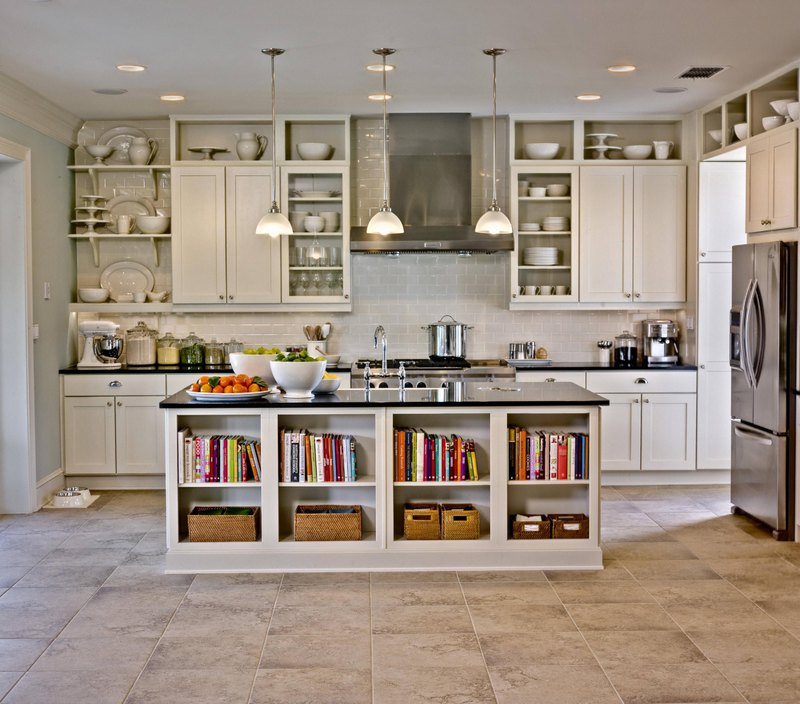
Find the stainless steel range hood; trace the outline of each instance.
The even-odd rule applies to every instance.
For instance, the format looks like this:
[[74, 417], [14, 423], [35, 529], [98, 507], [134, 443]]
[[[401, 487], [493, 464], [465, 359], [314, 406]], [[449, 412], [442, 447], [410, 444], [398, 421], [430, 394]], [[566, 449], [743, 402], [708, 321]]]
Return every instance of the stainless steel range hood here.
[[392, 209], [403, 222], [405, 233], [386, 237], [367, 234], [365, 227], [351, 227], [351, 252], [358, 253], [487, 252], [512, 251], [513, 235], [493, 237], [475, 233], [471, 215], [471, 193], [470, 114], [396, 114], [390, 116], [389, 161]]

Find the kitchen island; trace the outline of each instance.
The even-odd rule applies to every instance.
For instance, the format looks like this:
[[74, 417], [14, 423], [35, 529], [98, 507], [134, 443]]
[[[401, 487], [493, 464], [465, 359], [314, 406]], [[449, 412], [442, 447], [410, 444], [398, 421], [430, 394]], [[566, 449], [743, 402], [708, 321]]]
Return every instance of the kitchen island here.
[[[599, 546], [599, 444], [600, 408], [609, 401], [571, 383], [528, 383], [506, 384], [455, 383], [441, 389], [397, 389], [350, 390], [297, 401], [273, 394], [252, 400], [193, 400], [184, 390], [164, 400], [166, 453], [167, 549], [167, 572], [510, 569], [602, 569], [602, 553]], [[407, 504], [468, 504], [478, 511], [468, 516], [475, 539], [410, 540], [405, 509]], [[205, 507], [257, 507], [255, 540], [215, 542], [189, 541], [189, 515]], [[359, 540], [298, 540], [295, 529], [297, 506], [360, 506]], [[562, 439], [573, 451], [565, 457], [574, 478], [532, 479], [519, 471], [532, 467], [533, 459], [508, 450], [516, 428]], [[327, 473], [318, 482], [299, 457], [304, 435], [323, 437], [339, 436], [351, 450], [350, 457], [338, 465], [355, 474], [351, 481], [336, 481]], [[212, 439], [210, 459], [206, 457], [207, 438], [236, 436], [255, 449], [260, 442], [260, 475], [232, 481], [231, 470], [214, 463]], [[527, 529], [511, 525], [517, 515], [584, 514], [576, 538], [530, 538]], [[420, 447], [430, 447], [422, 434], [446, 447], [445, 439], [460, 438], [467, 442], [451, 443], [457, 458], [461, 448], [475, 449], [468, 459], [439, 474], [428, 470], [441, 466], [433, 448], [429, 457]], [[408, 445], [398, 446], [398, 437], [407, 439]], [[417, 462], [405, 456], [406, 447]], [[421, 444], [410, 444], [415, 435]]]

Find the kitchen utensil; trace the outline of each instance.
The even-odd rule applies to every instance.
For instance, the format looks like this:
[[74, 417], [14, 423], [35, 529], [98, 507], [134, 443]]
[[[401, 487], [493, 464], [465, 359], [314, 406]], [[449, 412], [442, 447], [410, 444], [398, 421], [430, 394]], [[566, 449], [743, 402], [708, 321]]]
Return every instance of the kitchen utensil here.
[[[467, 330], [473, 327], [457, 322], [451, 315], [444, 315], [438, 322], [421, 327], [429, 331], [429, 341], [428, 352], [430, 358], [466, 358], [467, 349], [466, 340]], [[444, 318], [449, 318], [451, 322], [446, 322]]]
[[188, 368], [202, 367], [205, 361], [205, 341], [197, 336], [191, 331], [188, 336], [182, 339], [180, 345], [180, 363], [182, 367], [190, 367]]
[[100, 320], [86, 320], [78, 324], [79, 333], [84, 337], [84, 347], [81, 359], [78, 363], [79, 368], [92, 368], [103, 367], [109, 369], [116, 369], [122, 367], [118, 360], [122, 354], [124, 347], [123, 339], [116, 334], [120, 326], [110, 321]]
[[316, 358], [325, 356], [326, 348], [326, 342], [323, 340], [318, 339], [309, 342], [307, 346], [307, 352], [310, 357]]
[[600, 340], [597, 342], [598, 352], [598, 362], [604, 366], [611, 366], [611, 349], [613, 343], [609, 340]]
[[534, 159], [538, 160], [549, 159], [554, 159], [556, 156], [560, 147], [560, 143], [527, 143], [524, 148], [525, 154], [528, 159]]
[[126, 234], [130, 233], [134, 225], [135, 221], [133, 217], [129, 215], [123, 214], [116, 217], [116, 229], [118, 234]]
[[614, 360], [614, 366], [626, 368], [636, 367], [638, 362], [637, 341], [637, 337], [628, 331], [624, 330], [621, 334], [615, 337]]
[[317, 324], [314, 328], [314, 335], [313, 339], [316, 340], [322, 340], [322, 335], [321, 326]]
[[202, 154], [203, 156], [202, 160], [213, 160], [215, 155], [219, 153], [228, 153], [230, 149], [205, 146], [195, 147], [188, 148], [189, 152]]
[[225, 402], [240, 402], [246, 400], [257, 399], [272, 393], [268, 390], [253, 392], [230, 393], [194, 392], [187, 389], [186, 393], [195, 400], [200, 401]]
[[168, 231], [170, 223], [170, 217], [161, 215], [142, 215], [136, 217], [136, 224], [143, 234], [162, 234]]
[[111, 297], [118, 300], [120, 294], [132, 294], [137, 291], [152, 291], [154, 283], [154, 275], [150, 270], [138, 262], [123, 260], [110, 264], [100, 275], [100, 286], [107, 289]]
[[132, 294], [133, 302], [138, 303], [144, 303], [146, 300], [146, 293], [142, 291], [138, 291]]
[[644, 360], [647, 366], [673, 366], [677, 364], [679, 359], [678, 352], [678, 326], [671, 320], [663, 319], [642, 320], [643, 350]]
[[735, 135], [737, 139], [741, 141], [747, 139], [748, 133], [748, 122], [742, 122], [734, 124], [733, 129]]
[[331, 332], [332, 328], [332, 324], [329, 322], [325, 322], [321, 327], [322, 336], [320, 338], [324, 340], [328, 338]]
[[617, 146], [605, 145], [591, 145], [584, 148], [594, 152], [594, 158], [599, 159], [606, 159], [606, 153], [610, 151], [621, 151], [622, 147]]
[[655, 158], [661, 160], [669, 158], [671, 152], [674, 146], [673, 141], [665, 141], [654, 141], [653, 146], [655, 153]]
[[525, 343], [509, 343], [508, 359], [525, 359]]
[[237, 155], [240, 160], [260, 160], [264, 153], [268, 142], [267, 137], [253, 132], [244, 132], [240, 133], [233, 133], [237, 140], [236, 145], [236, 151]]
[[167, 331], [163, 337], [158, 340], [157, 345], [157, 364], [166, 366], [171, 365], [178, 365], [180, 362], [180, 341]]
[[708, 130], [708, 134], [712, 140], [718, 144], [721, 144], [722, 140], [722, 131], [723, 130], [719, 129]]
[[324, 226], [324, 221], [322, 217], [318, 216], [306, 216], [303, 221], [304, 229], [308, 232], [318, 233], [323, 230]]
[[546, 187], [546, 195], [549, 197], [563, 197], [567, 196], [568, 192], [568, 186], [565, 184], [548, 184]]
[[537, 197], [535, 198], [544, 197], [547, 195], [547, 191], [546, 187], [530, 187], [528, 190], [528, 195], [531, 197]]
[[769, 103], [778, 116], [788, 117], [788, 105], [794, 100], [790, 99], [777, 99]]
[[162, 302], [165, 298], [167, 294], [167, 291], [162, 291], [158, 292], [152, 291], [148, 291], [146, 294], [147, 300], [150, 302]]
[[563, 285], [557, 285], [555, 288], [555, 294], [558, 295], [569, 295], [570, 291], [570, 290], [569, 286]]
[[220, 342], [217, 342], [215, 338], [211, 338], [210, 342], [207, 342], [205, 352], [205, 363], [207, 367], [216, 368], [224, 366], [225, 362], [225, 351], [224, 344]]
[[138, 197], [130, 195], [119, 195], [109, 200], [106, 205], [110, 218], [114, 221], [120, 215], [124, 214], [136, 216], [139, 215], [145, 215], [156, 216], [156, 211], [152, 200], [146, 197]]
[[762, 118], [762, 124], [765, 130], [770, 130], [775, 128], [785, 123], [785, 118], [779, 115], [773, 116], [767, 116]]
[[313, 340], [313, 327], [310, 325], [304, 325], [303, 330], [307, 340]]
[[325, 371], [326, 361], [299, 362], [277, 361], [272, 360], [270, 364], [272, 373], [277, 383], [284, 391], [286, 398], [313, 398], [313, 390], [321, 381]]
[[796, 102], [790, 102], [787, 107], [788, 113], [791, 120], [796, 121], [800, 118], [800, 102], [794, 101]]

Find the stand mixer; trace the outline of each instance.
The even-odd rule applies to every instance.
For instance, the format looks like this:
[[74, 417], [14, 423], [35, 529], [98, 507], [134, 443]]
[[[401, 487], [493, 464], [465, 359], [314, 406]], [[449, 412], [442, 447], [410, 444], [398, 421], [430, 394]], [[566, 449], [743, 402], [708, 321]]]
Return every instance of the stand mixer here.
[[78, 328], [85, 341], [82, 356], [77, 366], [81, 368], [94, 368], [117, 369], [123, 366], [117, 360], [121, 357], [123, 350], [123, 339], [116, 334], [120, 326], [110, 321], [97, 320], [79, 322]]

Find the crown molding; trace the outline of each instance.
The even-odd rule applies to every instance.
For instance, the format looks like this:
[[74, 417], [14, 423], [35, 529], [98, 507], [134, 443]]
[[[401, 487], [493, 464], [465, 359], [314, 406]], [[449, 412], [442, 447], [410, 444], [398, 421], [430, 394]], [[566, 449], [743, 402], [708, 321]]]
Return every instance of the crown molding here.
[[0, 73], [0, 113], [44, 134], [70, 147], [75, 147], [77, 133], [83, 123], [82, 119], [59, 106], [6, 74]]

